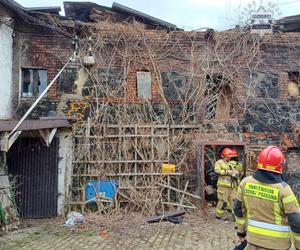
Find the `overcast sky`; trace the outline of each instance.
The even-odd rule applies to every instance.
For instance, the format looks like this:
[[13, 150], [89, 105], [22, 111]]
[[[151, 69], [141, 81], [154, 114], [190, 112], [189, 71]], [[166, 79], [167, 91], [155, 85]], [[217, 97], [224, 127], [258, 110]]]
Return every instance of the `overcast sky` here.
[[[264, 6], [268, 6], [270, 4], [276, 4], [273, 7], [275, 18], [300, 14], [300, 0], [247, 0], [113, 0], [116, 2], [169, 22], [175, 24], [179, 27], [191, 30], [192, 29], [213, 28], [217, 30], [221, 30], [233, 27], [239, 23], [241, 18], [243, 19], [251, 8], [248, 4], [257, 5], [262, 2]], [[62, 6], [63, 0], [14, 0], [26, 7], [55, 6]], [[90, 2], [94, 2], [100, 5], [111, 7], [113, 1], [109, 0], [90, 0]], [[83, 0], [72, 0], [82, 2]]]

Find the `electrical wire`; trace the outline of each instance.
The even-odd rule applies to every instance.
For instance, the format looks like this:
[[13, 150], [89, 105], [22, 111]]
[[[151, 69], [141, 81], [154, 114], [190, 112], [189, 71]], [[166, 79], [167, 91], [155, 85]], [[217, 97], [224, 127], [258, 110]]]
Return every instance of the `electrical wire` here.
[[24, 21], [29, 23], [34, 24], [45, 27], [62, 35], [69, 38], [73, 39], [74, 37], [73, 35], [59, 28], [45, 22], [29, 14], [28, 15], [28, 11], [16, 6], [12, 3], [10, 1], [6, 1], [5, 4], [15, 11]]

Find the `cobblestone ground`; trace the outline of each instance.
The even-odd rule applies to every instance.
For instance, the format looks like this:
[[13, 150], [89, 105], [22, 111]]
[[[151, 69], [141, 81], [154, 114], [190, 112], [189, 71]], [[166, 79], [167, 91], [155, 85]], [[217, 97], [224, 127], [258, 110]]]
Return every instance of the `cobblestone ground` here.
[[63, 221], [61, 219], [42, 221], [33, 221], [29, 227], [12, 232], [0, 237], [0, 249], [6, 249], [10, 250], [19, 249], [53, 249], [57, 250], [62, 249], [142, 249], [190, 249], [221, 250], [234, 249], [235, 233], [233, 229], [233, 222], [227, 222], [216, 220], [209, 214], [205, 219], [196, 215], [185, 217], [184, 222], [176, 225], [168, 222], [162, 222], [158, 224], [149, 224], [145, 223], [145, 219], [139, 215], [132, 215], [125, 218], [123, 224], [121, 222], [116, 226], [110, 225], [104, 230], [102, 225], [98, 227], [85, 228], [85, 230], [80, 230], [70, 231], [62, 226]]

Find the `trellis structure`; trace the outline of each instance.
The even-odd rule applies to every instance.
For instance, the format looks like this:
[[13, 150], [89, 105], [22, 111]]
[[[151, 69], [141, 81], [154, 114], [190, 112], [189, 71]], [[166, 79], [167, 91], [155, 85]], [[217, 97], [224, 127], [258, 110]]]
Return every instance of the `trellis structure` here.
[[[151, 202], [171, 204], [179, 198], [172, 196], [172, 189], [163, 190], [161, 186], [154, 184], [163, 184], [170, 187], [180, 188], [183, 180], [181, 177], [185, 171], [184, 165], [177, 165], [176, 172], [162, 173], [161, 167], [163, 163], [178, 163], [172, 156], [177, 147], [174, 147], [174, 137], [182, 136], [182, 132], [193, 129], [197, 129], [197, 126], [190, 126], [146, 125], [110, 125], [96, 124], [88, 121], [74, 127], [72, 185], [71, 184], [70, 195], [71, 199], [67, 205], [79, 207], [83, 212], [85, 208], [85, 185], [92, 180], [113, 180], [117, 181], [119, 186], [118, 191], [120, 198], [118, 201], [126, 203], [130, 202], [137, 206], [147, 203], [147, 199], [139, 199], [145, 194], [152, 196], [159, 191], [161, 200], [152, 200]], [[132, 197], [135, 195], [139, 197]]]

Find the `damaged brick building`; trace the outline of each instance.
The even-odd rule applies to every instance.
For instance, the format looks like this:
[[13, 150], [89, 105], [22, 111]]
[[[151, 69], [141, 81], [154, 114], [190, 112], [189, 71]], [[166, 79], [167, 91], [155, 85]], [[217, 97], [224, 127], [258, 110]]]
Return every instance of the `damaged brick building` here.
[[[285, 18], [275, 22], [273, 33], [261, 38], [250, 33], [247, 27], [221, 32], [215, 32], [209, 29], [204, 31], [184, 31], [171, 24], [115, 3], [110, 8], [91, 3], [64, 2], [65, 16], [59, 16], [60, 8], [25, 8], [11, 0], [1, 1], [0, 30], [7, 37], [1, 48], [5, 57], [0, 58], [6, 78], [1, 80], [1, 88], [8, 91], [1, 93], [1, 129], [3, 136], [8, 133], [69, 59], [75, 51], [78, 55], [59, 76], [48, 92], [19, 129], [23, 131], [7, 152], [7, 173], [19, 178], [17, 202], [23, 217], [44, 217], [62, 214], [65, 208], [86, 210], [87, 204], [86, 185], [92, 181], [111, 180], [118, 182], [120, 201], [144, 212], [153, 212], [157, 205], [157, 199], [164, 205], [171, 206], [178, 202], [179, 196], [173, 191], [183, 190], [194, 195], [185, 200], [185, 206], [193, 208], [198, 205], [192, 200], [205, 197], [205, 185], [213, 184], [211, 177], [212, 166], [224, 146], [231, 145], [238, 150], [246, 170], [254, 170], [257, 153], [267, 145], [276, 144], [285, 150], [288, 166], [285, 176], [299, 195], [300, 191], [300, 166], [299, 135], [300, 131], [299, 74], [299, 22], [297, 17]], [[161, 174], [161, 163], [174, 163], [177, 171]], [[46, 197], [43, 206], [36, 197]], [[2, 162], [6, 160], [6, 153], [2, 154]], [[42, 164], [44, 171], [38, 172]]]

